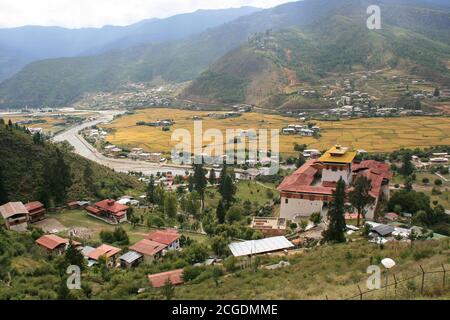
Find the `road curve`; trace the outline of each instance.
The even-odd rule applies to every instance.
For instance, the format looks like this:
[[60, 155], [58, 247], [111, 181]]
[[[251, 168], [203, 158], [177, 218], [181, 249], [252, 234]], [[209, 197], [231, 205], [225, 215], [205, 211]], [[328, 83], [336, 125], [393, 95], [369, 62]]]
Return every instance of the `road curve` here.
[[117, 159], [106, 157], [89, 144], [79, 133], [83, 129], [102, 123], [110, 123], [116, 115], [123, 114], [125, 111], [99, 111], [99, 115], [97, 119], [80, 124], [56, 135], [52, 139], [53, 142], [61, 142], [66, 141], [74, 147], [74, 152], [88, 159], [115, 170], [119, 172], [141, 172], [146, 175], [155, 174], [159, 172], [167, 172], [169, 171], [176, 175], [184, 175], [186, 171], [190, 171], [190, 166], [179, 166], [162, 164], [157, 164], [141, 161], [137, 161], [129, 159]]

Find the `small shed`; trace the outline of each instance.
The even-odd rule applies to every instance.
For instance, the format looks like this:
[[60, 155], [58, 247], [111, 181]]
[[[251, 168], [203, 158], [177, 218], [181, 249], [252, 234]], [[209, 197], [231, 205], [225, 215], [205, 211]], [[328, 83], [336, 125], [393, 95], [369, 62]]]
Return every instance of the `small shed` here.
[[121, 267], [124, 268], [131, 268], [136, 266], [143, 261], [143, 255], [134, 251], [130, 251], [125, 254], [119, 257]]
[[395, 230], [395, 228], [391, 226], [387, 225], [378, 225], [371, 230], [376, 233], [382, 237], [385, 237], [391, 235]]

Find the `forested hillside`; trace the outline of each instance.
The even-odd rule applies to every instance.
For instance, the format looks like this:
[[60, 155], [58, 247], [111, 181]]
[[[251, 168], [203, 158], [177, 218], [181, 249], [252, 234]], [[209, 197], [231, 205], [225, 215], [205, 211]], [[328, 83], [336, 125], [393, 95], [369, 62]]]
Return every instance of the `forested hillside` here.
[[5, 124], [0, 119], [0, 202], [13, 201], [21, 201], [26, 202], [34, 200], [40, 200], [48, 206], [63, 204], [70, 200], [93, 199], [121, 196], [130, 189], [135, 188], [139, 189], [143, 187], [136, 179], [124, 174], [119, 174], [107, 168], [94, 163], [71, 152], [67, 146], [63, 145], [57, 146], [43, 141], [39, 135], [33, 136], [25, 131], [25, 129], [14, 125]]

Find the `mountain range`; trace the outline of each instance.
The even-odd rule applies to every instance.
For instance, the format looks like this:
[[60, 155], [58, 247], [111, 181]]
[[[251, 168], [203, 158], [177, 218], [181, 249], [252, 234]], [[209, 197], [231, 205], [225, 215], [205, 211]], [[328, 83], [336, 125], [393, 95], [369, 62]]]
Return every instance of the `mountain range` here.
[[[182, 98], [203, 101], [262, 103], [280, 92], [289, 81], [316, 81], [329, 73], [359, 70], [372, 70], [385, 67], [399, 68], [409, 73], [429, 77], [445, 85], [450, 83], [448, 64], [450, 60], [450, 8], [445, 0], [306, 0], [286, 4], [270, 9], [254, 11], [211, 28], [174, 39], [157, 38], [161, 32], [154, 32], [153, 42], [143, 42], [139, 33], [89, 49], [98, 54], [78, 57], [50, 59], [31, 63], [9, 79], [0, 83], [0, 107], [48, 106], [62, 106], [73, 103], [89, 92], [112, 91], [127, 83], [160, 81], [173, 82], [193, 81], [182, 94]], [[382, 30], [370, 30], [366, 28], [367, 6], [378, 3], [382, 11]]]
[[69, 29], [58, 27], [29, 26], [0, 29], [0, 81], [10, 77], [28, 63], [39, 60], [54, 58], [84, 56], [99, 54], [111, 50], [122, 49], [145, 43], [154, 43], [178, 40], [193, 34], [199, 33], [209, 28], [215, 27], [244, 15], [250, 14], [261, 10], [253, 7], [242, 7], [242, 8], [218, 10], [199, 10], [195, 12], [177, 15], [164, 19], [149, 19], [127, 26], [105, 26], [101, 28]]

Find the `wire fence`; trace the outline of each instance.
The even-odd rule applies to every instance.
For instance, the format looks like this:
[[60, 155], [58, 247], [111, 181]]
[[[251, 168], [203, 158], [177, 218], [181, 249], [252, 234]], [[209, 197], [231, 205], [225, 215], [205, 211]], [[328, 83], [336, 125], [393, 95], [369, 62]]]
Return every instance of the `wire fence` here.
[[450, 280], [449, 271], [444, 264], [438, 269], [431, 271], [426, 271], [419, 265], [418, 270], [412, 275], [405, 275], [394, 274], [390, 275], [387, 272], [382, 278], [382, 284], [379, 289], [363, 291], [360, 285], [357, 286], [357, 293], [356, 295], [344, 298], [344, 300], [380, 300], [413, 299], [417, 297], [438, 297], [448, 292], [450, 288]]

